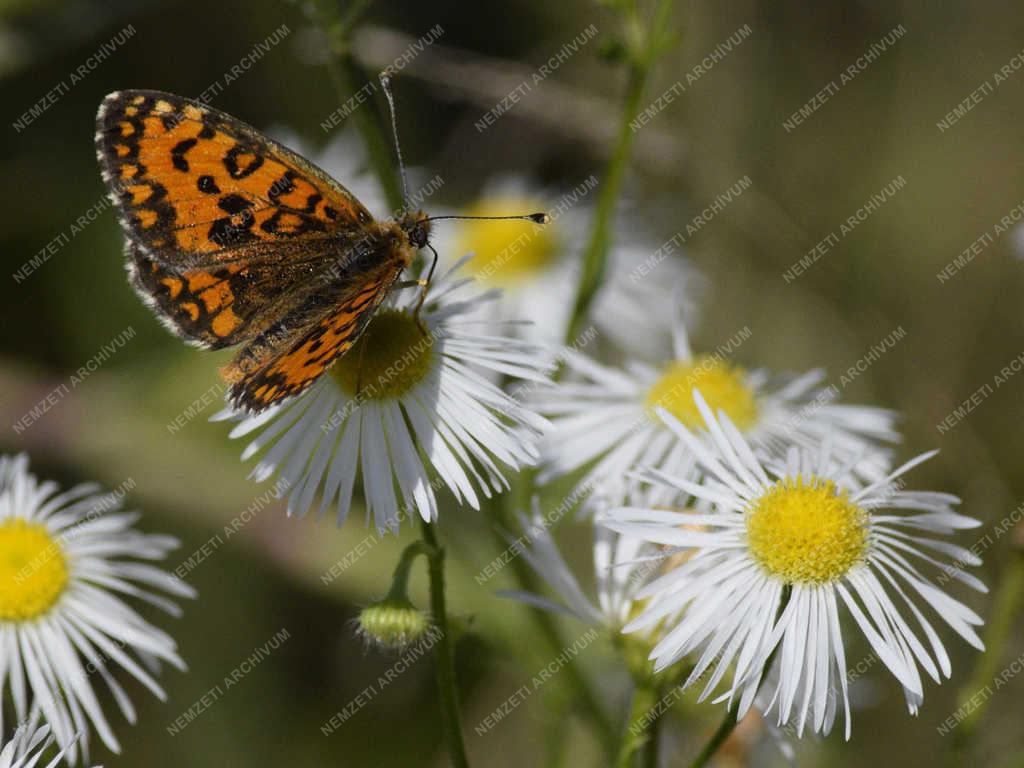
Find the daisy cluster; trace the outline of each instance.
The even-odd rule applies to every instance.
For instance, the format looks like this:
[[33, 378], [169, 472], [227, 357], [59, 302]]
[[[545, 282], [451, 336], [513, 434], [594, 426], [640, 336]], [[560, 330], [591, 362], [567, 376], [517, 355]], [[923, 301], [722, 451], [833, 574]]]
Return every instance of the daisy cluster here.
[[[528, 388], [527, 404], [550, 422], [540, 439], [539, 482], [570, 481], [592, 530], [595, 596], [589, 597], [558, 550], [550, 523], [536, 502], [531, 517], [521, 516], [523, 535], [512, 543], [560, 598], [513, 592], [517, 598], [642, 640], [654, 674], [674, 675], [743, 714], [753, 706], [792, 733], [829, 732], [841, 715], [847, 739], [851, 732], [847, 660], [853, 648], [878, 658], [898, 681], [911, 714], [922, 704], [926, 676], [936, 682], [951, 675], [950, 656], [939, 633], [942, 624], [979, 650], [978, 614], [945, 592], [948, 583], [985, 593], [985, 586], [967, 571], [981, 560], [946, 538], [980, 523], [955, 511], [960, 500], [946, 493], [908, 490], [906, 473], [934, 454], [928, 453], [897, 466], [897, 413], [878, 406], [844, 403], [821, 369], [782, 374], [737, 364], [751, 331], [745, 326], [715, 350], [695, 351], [688, 337], [706, 284], [684, 259], [664, 257], [652, 266], [647, 248], [619, 248], [612, 257], [606, 287], [587, 318], [597, 334], [562, 347], [579, 262], [566, 244], [582, 241], [581, 208], [567, 207], [544, 232], [512, 232], [513, 223], [473, 222], [452, 235], [449, 247], [472, 255], [466, 267], [483, 282], [503, 289], [509, 300], [473, 310], [494, 322], [532, 321], [516, 327], [518, 337], [557, 348], [558, 381]], [[507, 181], [471, 210], [476, 216], [539, 208], [538, 197]], [[678, 307], [666, 315], [649, 311], [651, 306]]]
[[[548, 227], [516, 221], [469, 221], [437, 236], [441, 251], [464, 253], [431, 283], [423, 306], [416, 292], [393, 292], [357, 343], [318, 384], [300, 397], [255, 416], [226, 409], [216, 417], [233, 423], [231, 437], [245, 438], [254, 480], [286, 479], [290, 514], [330, 514], [341, 524], [356, 507], [379, 529], [397, 530], [407, 518], [438, 520], [440, 492], [475, 509], [510, 487], [510, 477], [533, 465], [540, 484], [567, 481], [592, 538], [594, 596], [585, 591], [562, 555], [538, 501], [512, 546], [551, 586], [557, 597], [514, 592], [514, 597], [603, 628], [639, 649], [648, 671], [732, 708], [740, 717], [753, 707], [791, 733], [828, 733], [839, 719], [848, 738], [851, 732], [848, 660], [854, 651], [874, 654], [898, 681], [911, 714], [922, 705], [926, 677], [938, 682], [952, 673], [942, 627], [979, 649], [978, 615], [943, 589], [951, 582], [984, 593], [985, 586], [967, 571], [981, 561], [946, 537], [979, 522], [955, 511], [960, 500], [946, 493], [908, 490], [906, 474], [932, 453], [897, 465], [897, 414], [885, 408], [842, 402], [822, 370], [783, 374], [738, 364], [751, 331], [744, 327], [718, 349], [695, 351], [689, 338], [705, 283], [678, 254], [652, 265], [644, 247], [615, 250], [605, 288], [584, 319], [589, 332], [565, 344], [578, 260], [568, 244], [581, 241], [585, 190], [574, 190], [551, 207], [540, 194], [506, 181], [465, 213], [476, 216], [554, 208]], [[651, 306], [677, 306], [667, 317], [650, 311]]]

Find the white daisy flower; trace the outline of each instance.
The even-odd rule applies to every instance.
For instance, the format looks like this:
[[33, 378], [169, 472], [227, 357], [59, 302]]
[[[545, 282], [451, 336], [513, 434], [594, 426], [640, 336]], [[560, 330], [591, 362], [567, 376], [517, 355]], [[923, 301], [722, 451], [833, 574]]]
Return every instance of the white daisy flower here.
[[[48, 723], [39, 725], [40, 715], [39, 709], [34, 709], [30, 719], [17, 728], [10, 741], [5, 744], [0, 752], [0, 768], [35, 768], [44, 754], [56, 740]], [[53, 768], [63, 759], [69, 748], [69, 745], [61, 750], [46, 764], [46, 768]]]
[[[595, 600], [588, 597], [559, 550], [552, 534], [549, 518], [542, 515], [535, 499], [532, 519], [519, 515], [522, 536], [510, 540], [518, 555], [522, 556], [560, 598], [560, 603], [525, 591], [501, 591], [500, 595], [519, 600], [541, 609], [573, 617], [589, 625], [606, 629], [625, 642], [622, 651], [632, 673], [649, 675], [650, 667], [646, 657], [658, 637], [658, 627], [639, 635], [619, 635], [624, 626], [640, 612], [646, 598], [640, 596], [642, 588], [656, 576], [684, 560], [689, 554], [674, 552], [666, 559], [666, 549], [634, 537], [618, 533], [604, 526], [594, 526], [593, 559]], [[772, 741], [788, 760], [793, 760], [794, 748], [785, 733], [769, 720], [763, 720]], [[753, 704], [760, 713], [768, 704], [763, 690]]]
[[[836, 404], [837, 389], [821, 386], [825, 373], [819, 369], [794, 377], [772, 377], [764, 370], [747, 371], [727, 362], [723, 350], [743, 343], [742, 331], [712, 354], [693, 354], [681, 319], [674, 326], [674, 358], [657, 367], [633, 359], [623, 369], [608, 367], [575, 350], [565, 350], [568, 377], [558, 387], [540, 388], [533, 402], [537, 409], [552, 420], [552, 428], [541, 447], [546, 468], [540, 475], [541, 482], [590, 466], [580, 484], [600, 486], [608, 497], [621, 499], [636, 486], [626, 476], [636, 466], [658, 467], [674, 475], [694, 479], [697, 468], [694, 455], [654, 415], [655, 408], [664, 408], [691, 429], [701, 430], [704, 425], [690, 392], [697, 388], [715, 409], [723, 409], [756, 449], [781, 457], [791, 446], [814, 448], [825, 435], [831, 435], [834, 454], [843, 460], [858, 459], [857, 470], [871, 478], [883, 477], [890, 465], [890, 453], [882, 444], [899, 441], [894, 412], [877, 407]], [[653, 503], [681, 504], [678, 495], [663, 487]]]
[[658, 626], [662, 635], [651, 654], [657, 672], [691, 654], [696, 660], [686, 686], [709, 674], [700, 699], [708, 696], [731, 673], [726, 692], [717, 700], [738, 700], [739, 718], [749, 709], [763, 684], [778, 723], [827, 734], [834, 722], [841, 696], [848, 739], [850, 722], [845, 643], [840, 625], [840, 605], [845, 607], [876, 656], [902, 684], [909, 711], [916, 714], [923, 697], [921, 668], [936, 682], [951, 675], [950, 659], [935, 629], [921, 609], [927, 607], [973, 647], [984, 649], [974, 628], [983, 622], [972, 610], [943, 592], [925, 571], [933, 568], [983, 593], [986, 586], [959, 566], [981, 563], [971, 551], [934, 537], [979, 525], [978, 521], [952, 511], [959, 500], [950, 494], [902, 490], [902, 475], [935, 454], [921, 454], [877, 481], [863, 485], [832, 453], [827, 439], [815, 453], [793, 449], [782, 464], [767, 469], [723, 410], [716, 417], [698, 393], [693, 393], [709, 437], [697, 436], [667, 411], [659, 413], [674, 434], [696, 458], [704, 472], [700, 483], [654, 470], [648, 476], [705, 502], [712, 511], [698, 514], [630, 507], [613, 509], [601, 522], [617, 531], [691, 556], [645, 587], [639, 596], [649, 598], [642, 612], [624, 629], [636, 632]]
[[[162, 661], [184, 670], [173, 639], [130, 607], [123, 597], [137, 598], [177, 617], [181, 609], [164, 594], [180, 598], [196, 596], [192, 588], [146, 561], [159, 561], [179, 545], [173, 537], [140, 533], [133, 528], [139, 514], [120, 511], [120, 501], [114, 494], [98, 494], [95, 484], [80, 485], [59, 494], [55, 482], [39, 482], [28, 470], [27, 456], [0, 457], [0, 694], [9, 691], [17, 721], [24, 722], [32, 708], [39, 708], [71, 763], [77, 762], [76, 734], [81, 734], [83, 756], [87, 751], [89, 730], [94, 729], [108, 749], [118, 752], [120, 747], [99, 704], [93, 685], [92, 675], [100, 677], [128, 721], [134, 723], [136, 711], [114, 673], [119, 666], [163, 701], [166, 695], [151, 673]], [[0, 729], [4, 712], [0, 704]]]
[[[502, 289], [505, 302], [480, 308], [489, 319], [528, 321], [519, 327], [523, 337], [548, 346], [560, 346], [564, 341], [577, 290], [580, 258], [587, 241], [590, 215], [588, 189], [582, 185], [560, 196], [532, 189], [523, 179], [507, 178], [489, 185], [476, 203], [462, 210], [443, 213], [471, 216], [504, 216], [541, 211], [548, 213], [551, 220], [543, 226], [519, 221], [455, 221], [437, 229], [437, 248], [442, 255], [472, 253], [467, 268], [484, 284]], [[635, 244], [616, 247], [610, 255], [605, 288], [596, 296], [589, 317], [604, 337], [628, 348], [648, 348], [667, 337], [668, 327], [661, 313], [649, 311], [652, 300], [667, 301], [672, 292], [694, 313], [696, 309], [696, 295], [704, 284], [693, 266], [677, 257], [660, 260], [656, 269], [649, 264], [653, 250]], [[642, 275], [636, 270], [647, 261], [649, 267]]]
[[531, 566], [558, 595], [562, 602], [555, 602], [544, 597], [521, 591], [506, 591], [501, 594], [553, 612], [570, 615], [590, 625], [603, 627], [618, 632], [631, 616], [636, 595], [660, 563], [648, 557], [653, 550], [643, 541], [616, 533], [602, 527], [595, 527], [592, 553], [596, 601], [588, 597], [561, 554], [552, 534], [550, 520], [541, 513], [538, 500], [534, 498], [532, 519], [519, 514], [522, 536], [509, 540], [518, 555], [524, 557]]
[[392, 291], [356, 344], [306, 394], [254, 416], [227, 409], [213, 418], [239, 420], [229, 435], [234, 438], [258, 433], [242, 453], [243, 461], [266, 449], [250, 476], [260, 482], [277, 473], [291, 490], [288, 502], [289, 514], [305, 516], [320, 491], [320, 514], [334, 504], [340, 525], [350, 511], [357, 472], [361, 472], [367, 515], [379, 529], [397, 527], [405, 512], [413, 509], [429, 522], [437, 519], [436, 489], [447, 485], [458, 501], [479, 509], [479, 493], [488, 497], [509, 487], [499, 464], [517, 470], [538, 460], [536, 442], [547, 422], [506, 394], [481, 373], [496, 373], [519, 380], [542, 381], [543, 359], [534, 345], [482, 329], [481, 323], [468, 317], [479, 303], [497, 299], [496, 292], [464, 296], [471, 278], [454, 279], [451, 272], [433, 282], [418, 322], [414, 314], [419, 290]]

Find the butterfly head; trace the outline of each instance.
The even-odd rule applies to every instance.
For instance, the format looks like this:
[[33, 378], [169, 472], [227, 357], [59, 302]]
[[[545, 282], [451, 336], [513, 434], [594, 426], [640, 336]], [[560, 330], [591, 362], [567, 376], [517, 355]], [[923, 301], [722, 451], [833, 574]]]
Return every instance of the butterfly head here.
[[429, 239], [430, 223], [427, 214], [421, 210], [404, 213], [398, 221], [399, 226], [406, 234], [411, 245], [417, 248], [421, 248], [427, 245]]

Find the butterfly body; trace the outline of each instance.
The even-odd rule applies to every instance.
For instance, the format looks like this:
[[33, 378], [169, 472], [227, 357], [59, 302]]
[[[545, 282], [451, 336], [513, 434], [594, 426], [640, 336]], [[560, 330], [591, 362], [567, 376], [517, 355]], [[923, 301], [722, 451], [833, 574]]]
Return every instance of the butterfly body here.
[[119, 91], [106, 96], [97, 115], [96, 147], [101, 169], [126, 234], [126, 265], [132, 286], [168, 328], [194, 345], [212, 349], [242, 345], [236, 357], [222, 372], [231, 385], [230, 397], [238, 407], [257, 412], [305, 390], [353, 345], [394, 283], [427, 241], [429, 223], [422, 212], [407, 213], [392, 221], [376, 221], [356, 198], [322, 170], [233, 117], [181, 97], [154, 91]]

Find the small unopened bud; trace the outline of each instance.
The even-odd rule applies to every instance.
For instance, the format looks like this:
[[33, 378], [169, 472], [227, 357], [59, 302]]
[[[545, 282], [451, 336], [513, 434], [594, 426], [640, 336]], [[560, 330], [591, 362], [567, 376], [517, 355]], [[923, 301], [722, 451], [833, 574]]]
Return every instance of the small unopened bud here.
[[360, 634], [370, 643], [389, 649], [398, 649], [417, 641], [425, 635], [431, 626], [431, 621], [428, 615], [414, 606], [410, 601], [402, 599], [387, 598], [362, 609], [357, 621]]

